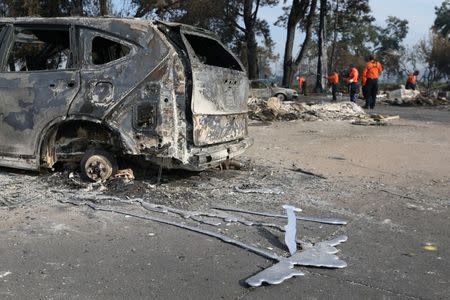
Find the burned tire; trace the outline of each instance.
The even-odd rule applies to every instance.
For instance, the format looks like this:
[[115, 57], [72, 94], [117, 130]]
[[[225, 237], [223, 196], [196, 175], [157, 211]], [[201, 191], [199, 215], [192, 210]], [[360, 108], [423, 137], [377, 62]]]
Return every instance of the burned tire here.
[[276, 97], [281, 101], [285, 101], [287, 99], [286, 95], [282, 94], [277, 94]]
[[115, 174], [116, 174], [118, 168], [116, 160], [112, 154], [104, 150], [100, 149], [91, 149], [86, 151], [81, 160], [80, 164], [81, 170], [83, 175], [89, 179], [96, 182], [100, 182], [105, 181]]

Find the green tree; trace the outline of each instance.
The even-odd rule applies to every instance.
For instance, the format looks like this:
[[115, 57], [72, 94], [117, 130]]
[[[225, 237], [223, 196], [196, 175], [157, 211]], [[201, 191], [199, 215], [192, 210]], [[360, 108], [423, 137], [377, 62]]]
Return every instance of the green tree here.
[[327, 24], [328, 58], [328, 71], [337, 70], [347, 70], [349, 65], [353, 64], [362, 69], [365, 63], [365, 59], [372, 51], [373, 46], [377, 39], [377, 32], [373, 22], [374, 20], [368, 0], [330, 0], [330, 9], [327, 14], [328, 17]]
[[436, 18], [434, 22], [433, 29], [441, 35], [450, 39], [450, 0], [444, 0], [441, 6], [439, 7], [435, 7]]
[[386, 21], [386, 26], [377, 28], [378, 34], [378, 40], [375, 46], [377, 55], [384, 64], [385, 73], [389, 76], [401, 75], [401, 67], [400, 62], [401, 54], [405, 49], [402, 43], [408, 33], [408, 20], [402, 20], [393, 16], [389, 16]]
[[418, 47], [420, 55], [421, 61], [425, 63], [427, 67], [426, 77], [429, 86], [433, 82], [450, 77], [450, 41], [448, 29], [449, 11], [450, 4], [448, 0], [445, 0], [440, 8], [436, 8], [436, 19], [431, 29], [432, 29], [431, 35], [429, 39], [420, 41]]

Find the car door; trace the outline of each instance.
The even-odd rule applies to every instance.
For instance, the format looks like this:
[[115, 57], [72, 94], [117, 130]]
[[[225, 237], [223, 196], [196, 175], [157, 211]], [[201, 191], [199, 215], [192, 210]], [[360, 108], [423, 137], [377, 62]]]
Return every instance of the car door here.
[[270, 89], [264, 82], [260, 81], [252, 81], [251, 84], [251, 93], [252, 97], [258, 98], [267, 99], [271, 97], [271, 91]]
[[142, 80], [149, 69], [147, 67], [147, 61], [135, 61], [131, 59], [136, 53], [137, 49], [136, 45], [118, 38], [103, 33], [88, 29], [80, 29], [80, 42], [83, 46], [83, 52], [81, 56], [81, 76], [82, 82], [79, 95], [71, 105], [69, 115], [84, 115], [92, 118], [101, 119]]
[[25, 24], [13, 26], [4, 36], [2, 44], [4, 48], [0, 68], [0, 165], [28, 169], [37, 169], [39, 165], [38, 149], [41, 137], [45, 128], [53, 122], [66, 116], [70, 104], [79, 90], [80, 82], [80, 77], [76, 62], [74, 30], [70, 26], [36, 25]]

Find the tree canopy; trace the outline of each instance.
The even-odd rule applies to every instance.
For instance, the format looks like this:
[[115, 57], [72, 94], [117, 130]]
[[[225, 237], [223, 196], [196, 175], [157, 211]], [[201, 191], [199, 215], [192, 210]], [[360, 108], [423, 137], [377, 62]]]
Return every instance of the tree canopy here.
[[[0, 4], [0, 16], [40, 16], [44, 17], [113, 15], [174, 21], [204, 28], [214, 32], [239, 56], [246, 67], [250, 78], [263, 78], [272, 76], [271, 64], [280, 58], [274, 51], [275, 43], [272, 36], [269, 22], [260, 17], [261, 8], [284, 4], [284, 12], [279, 18], [276, 24], [285, 28], [286, 40], [285, 48], [282, 54], [283, 66], [283, 86], [291, 86], [295, 76], [300, 70], [316, 77], [316, 90], [322, 90], [323, 85], [320, 81], [327, 73], [337, 69], [343, 73], [352, 64], [362, 69], [369, 54], [376, 54], [385, 66], [386, 74], [391, 77], [401, 77], [408, 69], [406, 60], [414, 61], [413, 65], [424, 63], [437, 74], [448, 74], [447, 43], [450, 39], [450, 0], [443, 0], [442, 5], [435, 8], [436, 17], [432, 29], [432, 37], [414, 48], [416, 55], [405, 47], [403, 42], [408, 33], [408, 21], [394, 16], [388, 17], [384, 26], [376, 26], [369, 0], [217, 0], [124, 0], [120, 1], [104, 0], [2, 0]], [[300, 43], [295, 39], [302, 35]]]

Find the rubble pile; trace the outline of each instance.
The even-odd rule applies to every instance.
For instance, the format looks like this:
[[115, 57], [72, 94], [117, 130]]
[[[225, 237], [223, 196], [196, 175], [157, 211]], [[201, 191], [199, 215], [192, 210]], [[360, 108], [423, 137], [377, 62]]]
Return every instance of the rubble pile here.
[[383, 92], [379, 95], [378, 99], [385, 102], [389, 104], [395, 105], [412, 106], [412, 105], [423, 106], [427, 105], [431, 106], [444, 105], [449, 104], [449, 96], [447, 92], [443, 94], [436, 91], [427, 91], [421, 92], [417, 90], [408, 90], [402, 85], [400, 89], [387, 92]]
[[308, 105], [304, 103], [294, 102], [281, 102], [277, 97], [272, 97], [266, 101], [262, 99], [254, 98], [250, 98], [248, 103], [249, 109], [249, 118], [255, 120], [266, 122], [278, 120], [283, 120], [287, 121], [292, 120], [314, 121], [319, 120], [348, 120], [352, 121], [370, 118], [361, 107], [356, 104], [349, 102], [330, 103], [326, 104]]

